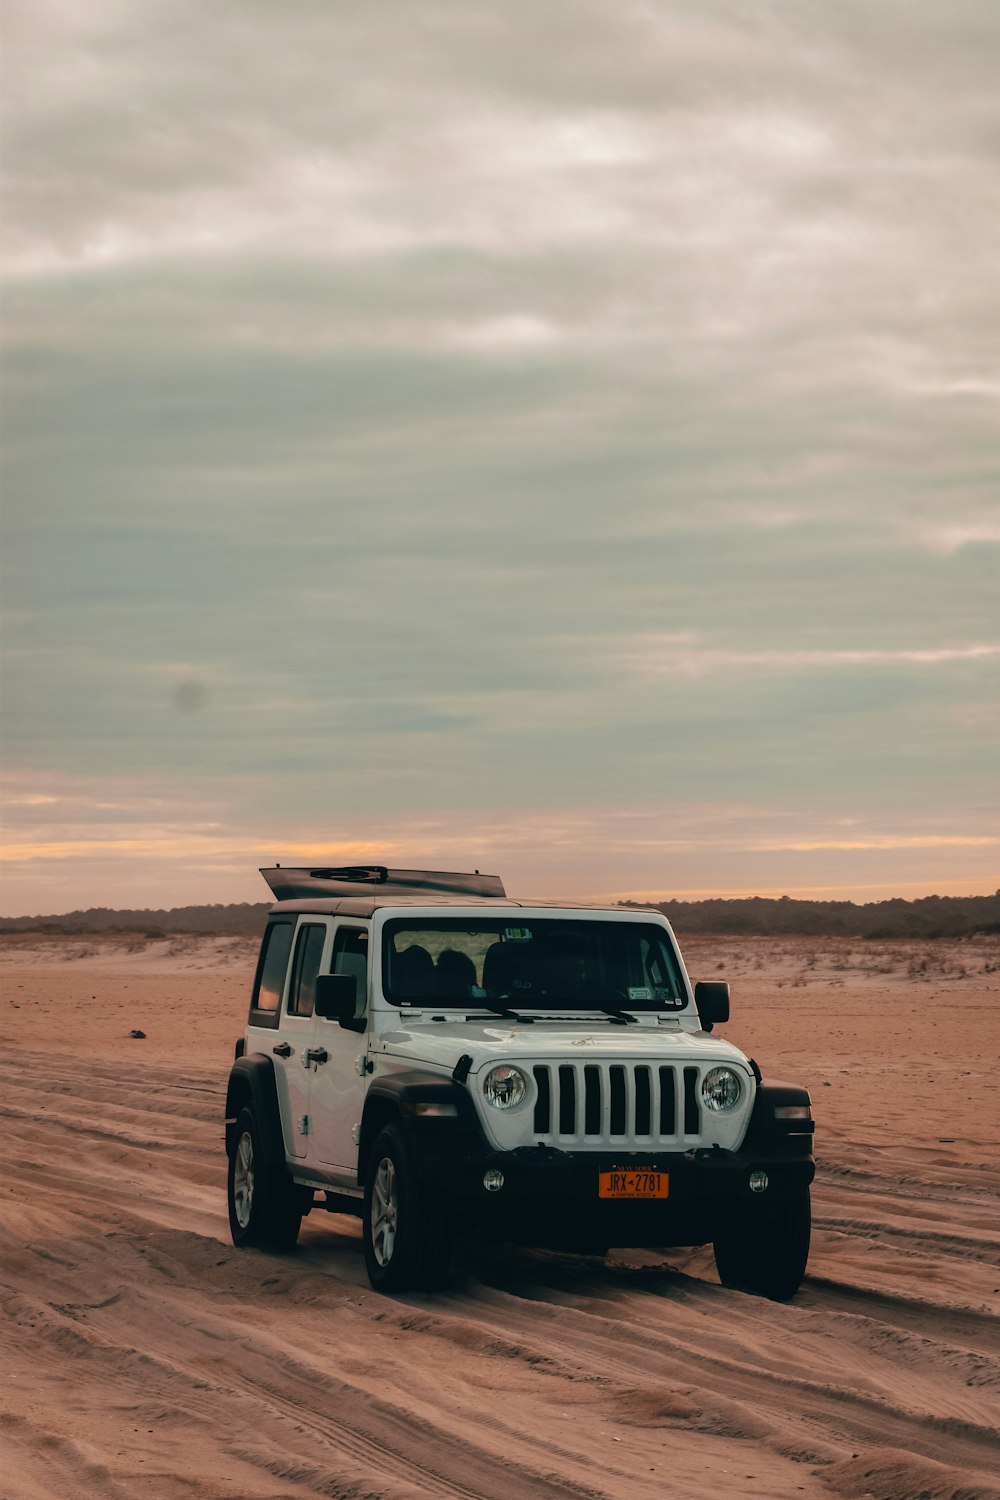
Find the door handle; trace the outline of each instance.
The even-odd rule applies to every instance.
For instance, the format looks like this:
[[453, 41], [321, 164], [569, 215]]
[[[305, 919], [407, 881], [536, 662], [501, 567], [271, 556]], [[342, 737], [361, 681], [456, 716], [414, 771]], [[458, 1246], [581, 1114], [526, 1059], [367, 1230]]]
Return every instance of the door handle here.
[[286, 1041], [272, 1047], [272, 1052], [276, 1055], [285, 1058], [291, 1055], [293, 1049]]
[[311, 1048], [306, 1051], [304, 1060], [307, 1067], [310, 1063], [323, 1064], [327, 1062], [329, 1055], [326, 1049], [321, 1047], [317, 1048]]

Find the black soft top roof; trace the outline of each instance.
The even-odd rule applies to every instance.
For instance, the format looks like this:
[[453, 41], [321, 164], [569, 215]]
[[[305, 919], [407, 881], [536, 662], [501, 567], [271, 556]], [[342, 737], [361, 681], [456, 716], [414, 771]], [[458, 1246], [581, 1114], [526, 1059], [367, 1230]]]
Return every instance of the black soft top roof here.
[[464, 897], [507, 899], [500, 876], [471, 873], [392, 869], [379, 865], [335, 867], [317, 865], [312, 867], [262, 868], [260, 871], [278, 901], [303, 899], [363, 897], [378, 905], [387, 897], [446, 898]]
[[503, 902], [482, 898], [445, 895], [431, 893], [422, 895], [392, 896], [381, 898], [373, 894], [340, 898], [319, 897], [277, 900], [271, 907], [270, 915], [312, 914], [322, 916], [338, 915], [368, 920], [379, 910], [388, 908], [394, 911], [437, 909], [445, 916], [455, 911], [481, 909], [487, 913], [525, 907], [525, 903], [508, 898]]

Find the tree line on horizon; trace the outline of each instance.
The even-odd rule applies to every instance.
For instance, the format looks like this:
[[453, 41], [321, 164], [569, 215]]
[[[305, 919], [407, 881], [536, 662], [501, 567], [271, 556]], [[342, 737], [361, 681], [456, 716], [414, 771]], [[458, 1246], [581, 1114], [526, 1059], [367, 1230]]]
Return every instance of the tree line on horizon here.
[[951, 897], [932, 896], [910, 900], [895, 898], [869, 903], [755, 897], [737, 899], [715, 898], [690, 902], [669, 899], [654, 903], [621, 903], [632, 909], [654, 909], [663, 913], [679, 935], [693, 934], [840, 937], [871, 939], [919, 938], [932, 939], [1000, 932], [1000, 890], [991, 896]]
[[[662, 911], [681, 938], [691, 934], [840, 937], [872, 939], [958, 937], [982, 933], [1000, 933], [1000, 893], [991, 896], [898, 898], [863, 904], [846, 901], [806, 900], [788, 897], [714, 898], [699, 901], [621, 902], [623, 909]], [[127, 909], [93, 908], [55, 915], [0, 918], [0, 932], [63, 935], [138, 934], [151, 939], [178, 934], [258, 937], [271, 902], [185, 906], [168, 909]]]

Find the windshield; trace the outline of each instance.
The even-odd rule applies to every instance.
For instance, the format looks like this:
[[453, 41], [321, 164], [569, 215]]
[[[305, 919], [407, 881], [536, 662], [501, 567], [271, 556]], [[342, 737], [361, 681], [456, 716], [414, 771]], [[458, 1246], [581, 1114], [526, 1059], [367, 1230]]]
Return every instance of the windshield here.
[[386, 921], [383, 942], [383, 986], [387, 999], [396, 1005], [432, 1003], [435, 1008], [662, 1011], [682, 1009], [687, 999], [669, 934], [659, 925], [604, 920], [543, 918], [475, 918], [399, 918]]

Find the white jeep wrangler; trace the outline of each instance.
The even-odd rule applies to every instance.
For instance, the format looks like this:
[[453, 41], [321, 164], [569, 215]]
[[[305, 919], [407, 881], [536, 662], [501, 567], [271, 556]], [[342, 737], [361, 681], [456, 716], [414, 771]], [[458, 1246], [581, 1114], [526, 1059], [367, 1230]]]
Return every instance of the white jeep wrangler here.
[[712, 1245], [722, 1282], [781, 1300], [794, 1295], [804, 1274], [809, 1246], [813, 1119], [806, 1089], [762, 1080], [756, 1064], [711, 1030], [730, 1015], [727, 984], [690, 983], [667, 920], [653, 911], [521, 904], [507, 897], [497, 877], [386, 869], [276, 869], [262, 871], [276, 898], [263, 938], [245, 1034], [237, 1044], [226, 1103], [229, 1217], [235, 1245], [291, 1249], [305, 1214], [315, 1207], [361, 1216], [368, 1278], [381, 1290], [431, 1289], [445, 1283], [454, 1234], [486, 1231], [492, 1238], [601, 1254], [611, 1247]]

